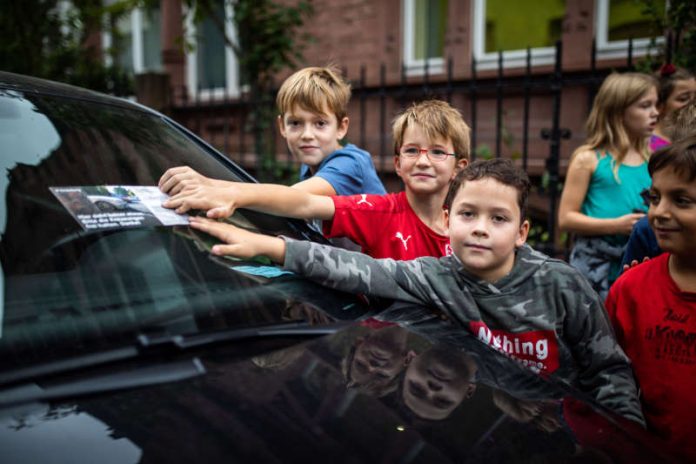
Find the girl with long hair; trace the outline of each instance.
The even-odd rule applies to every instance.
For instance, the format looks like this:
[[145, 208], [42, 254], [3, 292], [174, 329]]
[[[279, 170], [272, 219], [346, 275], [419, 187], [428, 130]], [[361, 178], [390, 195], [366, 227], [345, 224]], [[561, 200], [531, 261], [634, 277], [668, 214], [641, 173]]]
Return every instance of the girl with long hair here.
[[648, 211], [640, 193], [651, 186], [651, 181], [647, 169], [647, 161], [650, 153], [648, 143], [658, 119], [656, 81], [649, 75], [637, 73], [613, 74], [607, 76], [596, 96], [587, 123], [587, 141], [572, 154], [559, 207], [559, 229], [576, 234], [569, 262], [588, 278], [594, 289], [604, 298], [611, 284], [620, 273], [622, 253], [633, 226]]

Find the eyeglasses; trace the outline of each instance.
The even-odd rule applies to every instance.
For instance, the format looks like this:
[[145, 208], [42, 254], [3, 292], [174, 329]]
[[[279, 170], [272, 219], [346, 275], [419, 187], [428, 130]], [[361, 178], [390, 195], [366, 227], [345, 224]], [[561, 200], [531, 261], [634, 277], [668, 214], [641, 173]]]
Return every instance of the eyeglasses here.
[[420, 157], [421, 154], [426, 154], [427, 158], [435, 162], [441, 162], [445, 160], [450, 156], [456, 156], [456, 153], [448, 153], [442, 149], [438, 148], [430, 148], [424, 149], [419, 147], [413, 146], [402, 146], [399, 151], [400, 155], [406, 158], [414, 159]]

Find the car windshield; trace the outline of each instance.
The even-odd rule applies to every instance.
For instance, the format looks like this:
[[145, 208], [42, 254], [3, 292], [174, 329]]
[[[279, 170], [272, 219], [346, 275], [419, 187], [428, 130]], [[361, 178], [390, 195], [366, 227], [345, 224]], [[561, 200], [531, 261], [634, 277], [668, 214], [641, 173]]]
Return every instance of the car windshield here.
[[[101, 231], [84, 231], [50, 191], [49, 187], [112, 185], [154, 186], [167, 168], [186, 165], [207, 176], [228, 180], [249, 181], [250, 177], [219, 154], [161, 115], [116, 100], [80, 98], [0, 88], [0, 196], [0, 253], [4, 293], [0, 301], [0, 358], [4, 369], [34, 361], [45, 361], [69, 354], [83, 354], [133, 340], [141, 333], [186, 334], [268, 324], [293, 317], [290, 309], [299, 304], [352, 306], [352, 298], [322, 289], [294, 276], [279, 275], [274, 267], [257, 264], [246, 267], [247, 272], [240, 272], [233, 262], [212, 258], [207, 251], [211, 239], [195, 233], [187, 227], [146, 227]], [[313, 232], [301, 223], [246, 211], [237, 211], [231, 221], [248, 229], [300, 238], [312, 236]]]

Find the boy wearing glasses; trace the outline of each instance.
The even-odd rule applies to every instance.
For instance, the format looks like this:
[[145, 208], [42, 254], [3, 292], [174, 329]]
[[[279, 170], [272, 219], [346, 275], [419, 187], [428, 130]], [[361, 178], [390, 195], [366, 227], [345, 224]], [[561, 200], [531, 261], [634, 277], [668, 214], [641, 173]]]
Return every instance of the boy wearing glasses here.
[[318, 219], [323, 221], [323, 233], [329, 238], [346, 237], [360, 246], [363, 252], [375, 258], [412, 259], [423, 256], [439, 257], [452, 254], [446, 230], [443, 204], [450, 183], [460, 168], [467, 165], [469, 157], [469, 128], [458, 111], [445, 102], [436, 99], [413, 104], [393, 121], [393, 137], [395, 145], [395, 170], [404, 182], [405, 191], [399, 193], [382, 195], [364, 194], [345, 196], [325, 196], [312, 194], [282, 185], [237, 183], [228, 183], [223, 187], [198, 186], [178, 193], [163, 205], [182, 213], [194, 209], [205, 209], [209, 218], [229, 217], [237, 208], [246, 208], [273, 214], [302, 219]]

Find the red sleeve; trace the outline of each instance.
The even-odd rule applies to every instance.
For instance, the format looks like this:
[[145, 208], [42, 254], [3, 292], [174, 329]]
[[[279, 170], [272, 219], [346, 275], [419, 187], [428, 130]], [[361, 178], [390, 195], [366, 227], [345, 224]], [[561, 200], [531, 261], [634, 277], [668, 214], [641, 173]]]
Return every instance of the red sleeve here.
[[626, 327], [631, 323], [630, 319], [626, 317], [627, 311], [625, 307], [630, 300], [630, 295], [626, 295], [631, 285], [627, 280], [628, 274], [624, 274], [612, 285], [606, 298], [605, 305], [610, 321], [615, 333], [617, 340], [621, 346], [625, 350], [626, 333], [630, 331], [630, 327]]
[[616, 321], [615, 319], [616, 315], [617, 295], [620, 284], [615, 283], [609, 290], [609, 292], [605, 301], [605, 307], [609, 317], [612, 324], [614, 326]]
[[335, 208], [334, 218], [330, 221], [323, 221], [323, 233], [327, 238], [346, 237], [361, 246], [364, 252], [369, 249], [379, 231], [379, 221], [375, 215], [383, 215], [389, 202], [388, 198], [383, 195], [360, 194], [347, 196], [332, 196]]

